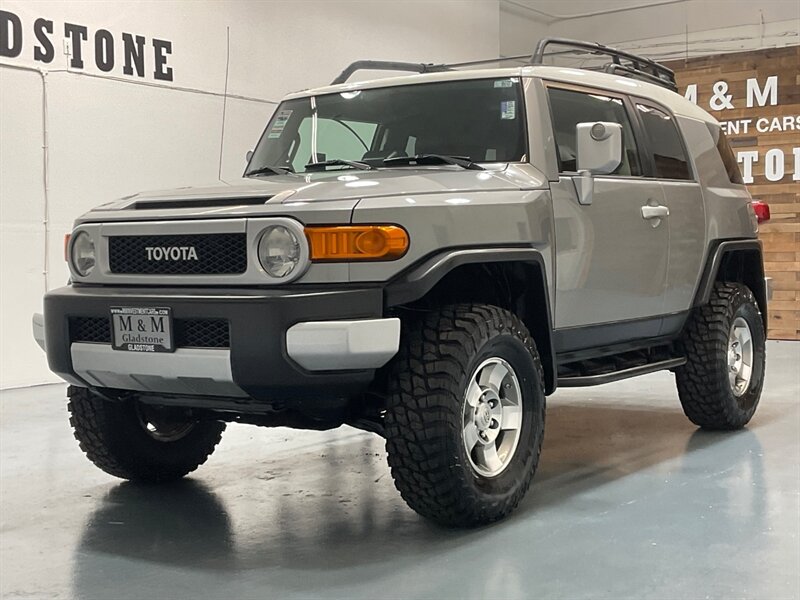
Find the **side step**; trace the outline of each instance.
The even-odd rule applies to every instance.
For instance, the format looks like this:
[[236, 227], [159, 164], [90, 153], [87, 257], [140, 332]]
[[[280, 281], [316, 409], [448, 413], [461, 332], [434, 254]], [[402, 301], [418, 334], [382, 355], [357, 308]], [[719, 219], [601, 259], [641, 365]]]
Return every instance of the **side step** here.
[[680, 366], [687, 362], [685, 357], [674, 358], [600, 374], [591, 375], [559, 377], [558, 382], [559, 387], [579, 387], [599, 385], [647, 374]]

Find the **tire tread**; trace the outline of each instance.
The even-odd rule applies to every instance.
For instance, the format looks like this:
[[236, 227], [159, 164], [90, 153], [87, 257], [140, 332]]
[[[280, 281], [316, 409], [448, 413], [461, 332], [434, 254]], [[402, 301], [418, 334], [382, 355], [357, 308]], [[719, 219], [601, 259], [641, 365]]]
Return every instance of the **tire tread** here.
[[[395, 360], [389, 391], [389, 401], [385, 421], [388, 459], [395, 484], [407, 504], [423, 516], [448, 526], [471, 526], [499, 520], [515, 509], [529, 488], [541, 449], [541, 435], [535, 448], [518, 447], [517, 452], [534, 453], [532, 465], [512, 494], [487, 503], [479, 501], [470, 487], [461, 477], [454, 476], [450, 441], [459, 435], [455, 430], [462, 417], [461, 412], [460, 387], [467, 374], [464, 368], [483, 342], [500, 333], [511, 333], [521, 340], [530, 354], [536, 372], [539, 391], [544, 399], [543, 369], [532, 338], [520, 320], [510, 312], [495, 306], [478, 304], [463, 304], [443, 307], [410, 324], [405, 332], [405, 342]], [[544, 423], [545, 404], [543, 400], [537, 417]]]
[[740, 410], [732, 399], [732, 393], [725, 373], [728, 336], [736, 309], [743, 304], [750, 304], [758, 309], [753, 293], [745, 286], [739, 283], [717, 282], [708, 303], [696, 309], [689, 321], [682, 340], [682, 346], [687, 358], [686, 364], [676, 370], [676, 382], [681, 403], [686, 416], [695, 424], [706, 429], [728, 430], [742, 428], [751, 418], [756, 406], [748, 410]]
[[[198, 442], [180, 452], [173, 460], [155, 461], [138, 456], [131, 440], [120, 439], [125, 435], [118, 425], [125, 407], [96, 395], [84, 388], [70, 386], [68, 390], [68, 408], [73, 434], [81, 449], [90, 461], [103, 471], [118, 478], [136, 481], [161, 482], [178, 479], [195, 470], [207, 460], [221, 439], [226, 424], [219, 422], [202, 422], [197, 424], [203, 428], [195, 438]], [[167, 442], [163, 451], [168, 451]]]

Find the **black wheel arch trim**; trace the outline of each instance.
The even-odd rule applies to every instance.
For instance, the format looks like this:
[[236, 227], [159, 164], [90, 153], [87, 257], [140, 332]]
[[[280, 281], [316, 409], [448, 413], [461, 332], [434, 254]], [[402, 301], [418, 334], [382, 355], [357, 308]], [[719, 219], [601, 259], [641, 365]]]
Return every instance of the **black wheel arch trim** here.
[[763, 262], [763, 247], [760, 239], [746, 239], [720, 240], [710, 251], [694, 298], [693, 307], [704, 305], [708, 303], [715, 283], [718, 279], [718, 275], [727, 256], [737, 253], [757, 253], [758, 259], [755, 263], [757, 271], [750, 274], [749, 281], [744, 281], [750, 288], [756, 298], [763, 320], [765, 331], [767, 330], [768, 320], [768, 301]]
[[546, 275], [546, 264], [544, 256], [539, 249], [528, 246], [504, 246], [500, 247], [456, 248], [449, 249], [426, 257], [407, 268], [387, 284], [384, 290], [384, 301], [388, 308], [413, 302], [421, 299], [429, 292], [449, 273], [461, 266], [472, 264], [505, 263], [513, 262], [533, 264], [538, 268], [544, 305], [546, 309], [546, 322], [540, 330], [533, 333], [536, 341], [544, 339], [544, 347], [539, 348], [541, 358], [545, 373], [545, 387], [547, 395], [553, 393], [557, 386], [557, 369], [553, 330], [553, 324], [549, 288]]

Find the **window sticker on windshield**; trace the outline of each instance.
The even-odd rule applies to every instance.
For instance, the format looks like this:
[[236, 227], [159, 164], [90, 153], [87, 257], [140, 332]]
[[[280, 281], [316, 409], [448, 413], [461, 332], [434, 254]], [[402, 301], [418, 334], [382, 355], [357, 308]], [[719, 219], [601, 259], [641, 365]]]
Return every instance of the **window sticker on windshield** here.
[[285, 128], [288, 121], [292, 114], [292, 110], [287, 109], [279, 112], [276, 117], [274, 122], [268, 134], [268, 138], [271, 139], [279, 138]]
[[495, 80], [494, 83], [494, 88], [509, 88], [513, 86], [513, 80], [509, 79], [505, 79], [501, 80]]
[[509, 100], [507, 101], [502, 101], [500, 104], [501, 120], [514, 120], [516, 117], [516, 100]]

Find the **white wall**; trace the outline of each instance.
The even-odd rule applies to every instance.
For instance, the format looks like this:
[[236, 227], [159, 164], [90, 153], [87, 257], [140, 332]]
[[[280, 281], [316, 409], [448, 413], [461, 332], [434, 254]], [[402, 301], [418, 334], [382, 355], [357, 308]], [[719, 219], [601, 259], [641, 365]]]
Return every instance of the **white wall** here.
[[[19, 57], [0, 57], [0, 388], [55, 381], [31, 336], [30, 315], [40, 309], [44, 290], [65, 284], [67, 273], [62, 256], [63, 234], [71, 228], [72, 220], [90, 207], [140, 190], [215, 182], [218, 173], [227, 51], [226, 28], [230, 27], [230, 59], [224, 145], [222, 153], [222, 179], [231, 180], [241, 176], [245, 152], [254, 145], [276, 102], [285, 92], [328, 83], [349, 62], [362, 58], [420, 61], [459, 61], [498, 55], [499, 8], [496, 0], [395, 2], [388, 0], [266, 2], [244, 1], [77, 2], [2, 0], [0, 8], [21, 18], [23, 47]], [[147, 37], [144, 79], [122, 73], [122, 31]], [[83, 43], [84, 70], [69, 69], [63, 46], [65, 21], [88, 26], [88, 41]], [[34, 22], [38, 17], [54, 21], [55, 59], [48, 65], [33, 60]], [[100, 28], [109, 30], [115, 37], [115, 68], [107, 74], [99, 70], [94, 61], [94, 34]], [[164, 83], [154, 80], [151, 45], [153, 36], [174, 43], [168, 61], [175, 80]], [[43, 116], [43, 82], [39, 73], [11, 67], [43, 68], [46, 85], [46, 120]], [[43, 139], [47, 129], [47, 204], [45, 198]]]
[[549, 23], [536, 14], [521, 6], [501, 0], [499, 20], [500, 32], [500, 50], [502, 56], [513, 56], [527, 54], [531, 54], [534, 50], [538, 40], [548, 35]]
[[[601, 2], [594, 0], [501, 0], [501, 54], [510, 55], [531, 51], [531, 39], [547, 35], [595, 41], [630, 50], [638, 50], [650, 57], [663, 60], [699, 55], [796, 44], [800, 43], [800, 3], [796, 0], [634, 0], [613, 0]], [[606, 12], [589, 16], [578, 15]]]

